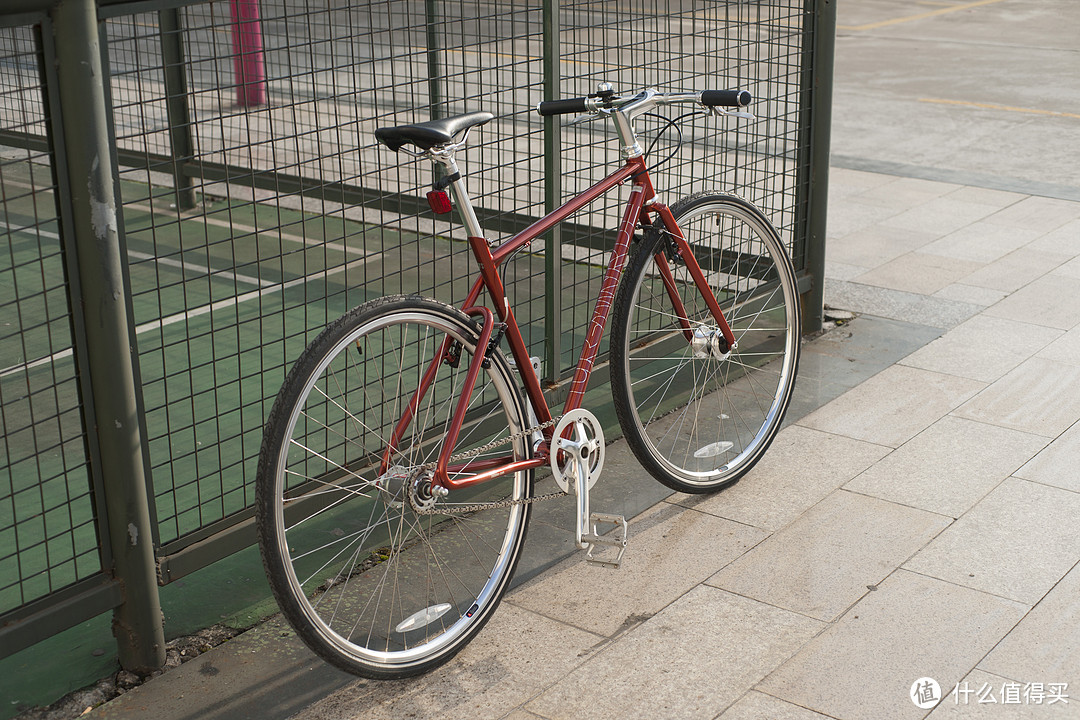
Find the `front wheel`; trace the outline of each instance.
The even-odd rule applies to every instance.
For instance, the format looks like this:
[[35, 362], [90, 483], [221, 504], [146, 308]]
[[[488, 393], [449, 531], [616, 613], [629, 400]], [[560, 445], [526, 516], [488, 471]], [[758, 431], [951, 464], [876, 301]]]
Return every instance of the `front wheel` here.
[[[675, 490], [693, 493], [714, 491], [735, 482], [760, 459], [779, 429], [791, 399], [798, 365], [801, 325], [798, 295], [792, 265], [776, 231], [760, 211], [739, 197], [705, 193], [679, 200], [671, 209], [735, 336], [736, 348], [728, 349], [704, 300], [689, 275], [673, 241], [659, 220], [641, 241], [627, 269], [615, 300], [611, 346], [611, 380], [616, 411], [629, 445], [642, 465], [656, 478]], [[682, 324], [671, 298], [672, 291], [683, 301], [687, 325]], [[662, 269], [669, 267], [671, 281], [665, 286]]]
[[[432, 467], [442, 448], [479, 338], [475, 324], [461, 312], [433, 300], [396, 296], [361, 305], [327, 327], [298, 360], [277, 397], [265, 430], [256, 486], [257, 531], [268, 578], [281, 610], [307, 645], [328, 662], [357, 675], [392, 679], [424, 672], [454, 656], [490, 618], [509, 582], [523, 548], [532, 491], [532, 471], [520, 471], [444, 495], [431, 485]], [[531, 447], [523, 437], [528, 415], [508, 364], [496, 350], [476, 383], [448, 474], [462, 483], [485, 466], [531, 457]], [[426, 394], [415, 397], [425, 373], [431, 381]]]

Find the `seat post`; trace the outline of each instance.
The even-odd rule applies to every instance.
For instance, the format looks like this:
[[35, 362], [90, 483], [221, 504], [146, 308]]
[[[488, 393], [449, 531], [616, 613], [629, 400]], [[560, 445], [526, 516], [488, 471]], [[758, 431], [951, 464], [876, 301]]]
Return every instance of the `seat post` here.
[[433, 162], [443, 167], [447, 178], [452, 178], [450, 186], [461, 221], [467, 232], [469, 237], [485, 238], [484, 232], [478, 220], [465, 187], [465, 183], [453, 155], [456, 145], [440, 145], [432, 148], [429, 152]]

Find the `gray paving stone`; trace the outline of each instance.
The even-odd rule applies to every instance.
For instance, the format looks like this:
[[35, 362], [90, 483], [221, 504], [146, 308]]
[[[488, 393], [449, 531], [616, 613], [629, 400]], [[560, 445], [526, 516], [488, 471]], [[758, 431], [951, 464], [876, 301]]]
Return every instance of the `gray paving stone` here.
[[867, 190], [857, 197], [861, 200], [867, 202], [875, 202], [883, 206], [904, 209], [920, 205], [945, 196], [953, 197], [958, 189], [954, 184], [918, 178], [908, 177], [895, 177], [892, 181]]
[[842, 490], [834, 493], [810, 509], [789, 526], [775, 534], [708, 580], [708, 584], [825, 621], [832, 621], [879, 583], [947, 526], [950, 521], [942, 516]]
[[[861, 202], [856, 198], [849, 198], [845, 203], [845, 211], [842, 215], [830, 217], [828, 231], [830, 237], [843, 238], [857, 233], [861, 233], [896, 214], [898, 210], [865, 202]], [[931, 236], [931, 240], [938, 236]]]
[[1080, 278], [1051, 274], [1043, 276], [1026, 285], [985, 311], [987, 315], [1037, 324], [1067, 330], [1080, 325]]
[[1080, 256], [1067, 262], [1055, 269], [1054, 274], [1060, 275], [1073, 278], [1080, 278]]
[[993, 214], [990, 218], [990, 222], [1022, 228], [1041, 230], [1047, 232], [1055, 230], [1070, 222], [1080, 218], [1080, 203], [1045, 197], [1032, 196]]
[[801, 649], [793, 658], [762, 681], [756, 689], [798, 705], [842, 720], [881, 720], [922, 718], [926, 713], [911, 702], [908, 693], [913, 682], [920, 677], [932, 677], [948, 688], [963, 677], [1020, 618], [1027, 608], [1021, 604], [921, 575], [900, 570], [884, 581], [876, 592], [869, 593], [838, 622]]
[[1080, 254], [1080, 220], [1074, 220], [1058, 228], [1041, 236], [1036, 240], [1029, 244], [1029, 249], [1053, 253], [1063, 254], [1070, 257], [1075, 257]]
[[999, 190], [989, 188], [965, 186], [948, 193], [949, 198], [962, 201], [989, 205], [999, 208], [1005, 208], [1015, 204], [1027, 198], [1028, 195], [1016, 192]]
[[[866, 268], [874, 268], [912, 251], [917, 250], [935, 240], [937, 236], [931, 233], [905, 229], [883, 227], [875, 225], [842, 234], [839, 228], [834, 228], [830, 221], [827, 256], [828, 260]], [[829, 280], [840, 279], [827, 274]]]
[[964, 282], [951, 284], [934, 293], [934, 297], [964, 303], [985, 307], [995, 304], [1005, 297], [1006, 293], [1002, 291], [966, 284], [967, 277]]
[[973, 380], [898, 365], [887, 369], [800, 421], [803, 426], [892, 447], [898, 447], [981, 390], [985, 384]]
[[567, 674], [565, 678], [526, 705], [526, 709], [545, 717], [587, 720], [678, 718], [714, 718], [822, 629], [822, 622], [709, 587], [700, 585], [660, 613]]
[[633, 520], [629, 529], [629, 541], [621, 567], [613, 570], [586, 563], [578, 554], [549, 570], [508, 597], [508, 602], [607, 637], [615, 636], [643, 622], [762, 540], [766, 534], [761, 530], [701, 512], [662, 503]]
[[953, 374], [989, 383], [995, 381], [1029, 357], [1037, 353], [1062, 335], [1060, 330], [1016, 321], [995, 319], [979, 315], [964, 322], [901, 361], [902, 364], [936, 372]]
[[923, 253], [981, 264], [992, 263], [1025, 246], [1042, 235], [1041, 231], [1031, 228], [1020, 228], [994, 224], [986, 221], [979, 221], [963, 227], [922, 248]]
[[832, 330], [810, 342], [803, 344], [795, 393], [785, 419], [785, 424], [793, 423], [922, 347], [940, 335], [942, 331], [937, 328], [868, 315], [864, 315]]
[[1015, 473], [1017, 477], [1044, 484], [1058, 487], [1080, 493], [1080, 422], [1077, 422], [1034, 457]]
[[966, 418], [1051, 438], [1058, 436], [1074, 423], [1080, 415], [1080, 366], [1034, 357], [1025, 361], [957, 409], [954, 414]]
[[[1046, 438], [950, 416], [946, 416], [845, 485], [845, 489], [955, 518], [960, 516], [1047, 444]], [[979, 452], [970, 452], [977, 447]]]
[[882, 222], [884, 226], [923, 231], [931, 230], [942, 237], [995, 213], [995, 208], [979, 203], [966, 202], [945, 196], [909, 208], [903, 212]]
[[926, 295], [931, 295], [963, 278], [982, 267], [982, 263], [927, 253], [923, 251], [908, 253], [858, 276], [853, 281], [863, 284]]
[[876, 187], [894, 182], [897, 178], [882, 173], [868, 172], [852, 169], [834, 167], [830, 168], [829, 185], [829, 198], [831, 202], [863, 193]]
[[963, 284], [1003, 293], [1007, 296], [1062, 265], [1068, 258], [1064, 255], [1033, 250], [1030, 246], [1015, 251], [978, 269], [961, 280]]
[[292, 716], [320, 698], [333, 693], [355, 682], [355, 677], [329, 666], [314, 655], [297, 637], [279, 615], [268, 621], [97, 708], [87, 716], [96, 720], [142, 720], [146, 718], [165, 720], [283, 720]]
[[868, 271], [867, 267], [840, 262], [826, 259], [826, 277], [838, 280], [851, 280]]
[[980, 669], [1021, 682], [1067, 683], [1078, 697], [1073, 701], [1080, 705], [1080, 599], [1080, 566], [1075, 566], [994, 649], [979, 665]]
[[718, 720], [828, 720], [828, 717], [760, 692], [752, 691], [746, 694], [736, 703], [721, 715]]
[[503, 720], [547, 720], [540, 716], [522, 709], [516, 709], [504, 717]]
[[295, 716], [296, 720], [351, 720], [416, 718], [500, 718], [561, 678], [566, 672], [586, 659], [601, 638], [504, 603], [481, 633], [449, 664], [427, 675], [398, 681], [358, 681], [314, 703]]
[[909, 292], [876, 287], [853, 282], [830, 280], [825, 285], [825, 303], [833, 307], [906, 322], [943, 328], [951, 328], [983, 310], [984, 306]]
[[1080, 365], [1080, 326], [1063, 335], [1038, 353], [1038, 357], [1055, 361]]
[[[844, 483], [872, 465], [890, 451], [885, 447], [795, 425], [783, 430], [757, 465], [735, 485], [713, 496], [674, 495], [669, 500], [697, 510], [770, 531], [775, 531], [789, 524]], [[793, 467], [799, 467], [797, 474], [792, 472]]]
[[1076, 533], [1076, 518], [1080, 516], [1080, 494], [1010, 477], [903, 566], [907, 569], [1031, 605], [1037, 603], [1080, 559], [1080, 533]]

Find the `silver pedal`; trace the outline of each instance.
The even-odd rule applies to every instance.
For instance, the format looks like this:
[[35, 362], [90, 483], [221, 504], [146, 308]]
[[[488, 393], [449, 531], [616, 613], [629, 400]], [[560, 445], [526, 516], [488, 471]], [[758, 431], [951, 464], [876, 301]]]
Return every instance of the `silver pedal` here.
[[[583, 542], [587, 543], [587, 554], [586, 561], [592, 564], [613, 569], [619, 569], [627, 544], [628, 532], [627, 522], [623, 516], [599, 513], [591, 513], [590, 518], [591, 533], [582, 537]], [[613, 559], [610, 552], [600, 557], [594, 557], [594, 552], [598, 546], [617, 548]], [[612, 525], [617, 532], [610, 536], [601, 534], [598, 527], [599, 523]]]

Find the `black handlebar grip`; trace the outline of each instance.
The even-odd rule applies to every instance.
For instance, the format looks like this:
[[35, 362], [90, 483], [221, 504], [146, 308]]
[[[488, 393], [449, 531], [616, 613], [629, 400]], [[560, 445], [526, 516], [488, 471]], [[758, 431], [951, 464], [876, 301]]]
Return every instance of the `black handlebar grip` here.
[[748, 91], [742, 90], [706, 90], [701, 93], [701, 101], [703, 105], [710, 106], [739, 107], [747, 107], [752, 101], [752, 96]]
[[575, 113], [582, 113], [587, 110], [586, 103], [586, 98], [573, 98], [569, 99], [564, 99], [540, 102], [537, 107], [538, 113], [542, 116], [548, 116]]

